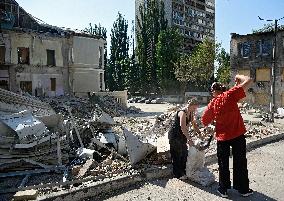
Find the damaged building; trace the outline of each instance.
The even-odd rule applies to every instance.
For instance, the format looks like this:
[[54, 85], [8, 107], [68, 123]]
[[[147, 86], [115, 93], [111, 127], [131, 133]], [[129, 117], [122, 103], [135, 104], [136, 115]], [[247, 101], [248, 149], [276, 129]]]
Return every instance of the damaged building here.
[[89, 92], [96, 92], [105, 90], [104, 73], [104, 48], [106, 44], [106, 40], [102, 37], [89, 34], [83, 31], [74, 31], [49, 25], [32, 16], [19, 6], [17, 2], [13, 0], [0, 1], [0, 16], [1, 20], [0, 33], [0, 87], [17, 93], [28, 93], [34, 96], [58, 96], [72, 93], [79, 96], [85, 95]]
[[[271, 94], [270, 89], [271, 91], [272, 77], [271, 75], [272, 71], [272, 67], [274, 64], [273, 56], [273, 52], [274, 32], [263, 32], [261, 33], [252, 33], [254, 34], [241, 35], [234, 33], [231, 34], [231, 39], [230, 50], [231, 60], [232, 76], [234, 77], [237, 73], [247, 75], [254, 79], [254, 83], [249, 90], [249, 94], [247, 98], [247, 101], [254, 104], [254, 105], [269, 106]], [[275, 106], [276, 108], [284, 106], [284, 60], [284, 31], [279, 30], [277, 33], [276, 53], [275, 78]]]

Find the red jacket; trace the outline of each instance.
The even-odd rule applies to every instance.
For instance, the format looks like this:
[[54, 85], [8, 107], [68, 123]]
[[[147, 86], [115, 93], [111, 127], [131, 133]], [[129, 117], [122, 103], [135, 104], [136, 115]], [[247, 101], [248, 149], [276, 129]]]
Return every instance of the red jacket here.
[[211, 123], [215, 120], [216, 122], [216, 139], [219, 141], [223, 141], [232, 139], [237, 137], [245, 133], [246, 129], [241, 115], [237, 104], [239, 100], [246, 96], [244, 90], [241, 86], [236, 86], [212, 99], [205, 110], [201, 120], [204, 126], [206, 126]]

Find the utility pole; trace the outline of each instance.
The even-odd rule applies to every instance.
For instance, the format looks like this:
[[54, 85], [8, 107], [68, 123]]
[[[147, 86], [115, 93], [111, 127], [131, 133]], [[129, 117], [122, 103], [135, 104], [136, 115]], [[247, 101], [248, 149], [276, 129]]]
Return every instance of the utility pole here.
[[283, 17], [279, 19], [272, 20], [270, 19], [266, 20], [258, 16], [259, 19], [261, 20], [270, 21], [274, 21], [274, 34], [273, 51], [273, 64], [271, 70], [271, 79], [270, 96], [270, 122], [274, 122], [275, 103], [275, 89], [276, 75], [277, 59], [276, 55], [277, 45], [277, 37], [278, 21], [284, 18], [284, 17]]

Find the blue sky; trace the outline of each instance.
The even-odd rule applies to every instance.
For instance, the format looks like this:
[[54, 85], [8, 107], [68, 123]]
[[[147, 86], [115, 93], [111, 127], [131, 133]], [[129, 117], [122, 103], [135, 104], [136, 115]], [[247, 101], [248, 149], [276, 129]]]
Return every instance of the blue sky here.
[[[108, 38], [109, 40], [112, 26], [117, 17], [118, 12], [121, 12], [129, 23], [130, 28], [131, 26], [131, 21], [134, 20], [135, 10], [135, 0], [79, 0], [16, 0], [27, 12], [49, 24], [61, 27], [68, 27], [74, 29], [83, 29], [89, 26], [89, 23], [96, 24], [100, 24], [107, 29]], [[258, 20], [258, 16], [268, 19], [278, 19], [284, 16], [284, 0], [216, 0], [216, 38], [218, 42], [222, 42], [222, 46], [229, 52], [230, 40], [230, 33], [248, 34], [254, 29], [261, 28], [266, 22]], [[278, 23], [284, 24], [284, 19]]]

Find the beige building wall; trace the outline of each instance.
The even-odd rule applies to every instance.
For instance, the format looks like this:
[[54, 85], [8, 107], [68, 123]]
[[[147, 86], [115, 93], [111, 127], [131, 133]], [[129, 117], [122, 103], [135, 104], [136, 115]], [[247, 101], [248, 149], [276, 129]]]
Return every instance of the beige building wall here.
[[35, 65], [39, 66], [43, 65], [43, 66], [47, 65], [47, 55], [46, 51], [47, 49], [54, 50], [55, 52], [55, 56], [56, 66], [62, 67], [63, 65], [63, 57], [62, 52], [63, 38], [53, 37], [48, 37], [44, 35], [31, 34], [21, 33], [12, 33], [10, 34], [11, 42], [11, 63], [14, 64], [18, 64], [18, 54], [17, 50], [20, 46], [21, 47], [29, 48], [30, 61], [30, 65]]
[[[21, 84], [23, 82], [31, 82], [32, 91], [32, 95], [36, 95], [55, 96], [64, 95], [64, 93], [67, 89], [67, 76], [68, 72], [66, 67], [63, 66], [63, 55], [62, 50], [63, 44], [65, 39], [58, 37], [49, 37], [43, 34], [27, 33], [21, 33], [9, 32], [10, 44], [10, 62], [12, 65], [10, 68], [10, 76], [11, 84], [17, 86], [12, 86], [11, 88], [13, 91], [20, 92]], [[18, 64], [18, 49], [19, 47], [29, 48], [29, 64]], [[47, 66], [47, 50], [54, 50], [55, 66]], [[55, 79], [53, 89], [51, 79]]]
[[[105, 90], [104, 74], [104, 46], [105, 42], [103, 39], [89, 38], [77, 36], [73, 36], [73, 47], [71, 50], [71, 58], [72, 64], [70, 70], [71, 74], [70, 75], [72, 90], [75, 94], [80, 94], [84, 93], [85, 95], [89, 92], [96, 92]], [[99, 61], [101, 57], [101, 62]]]

